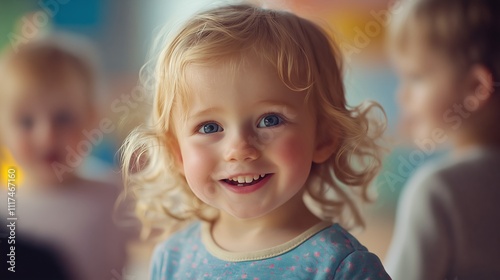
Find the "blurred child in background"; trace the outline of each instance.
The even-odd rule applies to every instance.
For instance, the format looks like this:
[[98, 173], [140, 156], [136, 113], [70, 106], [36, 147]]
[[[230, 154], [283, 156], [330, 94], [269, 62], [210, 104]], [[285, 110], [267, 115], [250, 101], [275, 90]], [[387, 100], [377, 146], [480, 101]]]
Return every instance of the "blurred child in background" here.
[[496, 0], [418, 0], [404, 2], [392, 23], [391, 40], [392, 53], [402, 81], [399, 98], [403, 115], [402, 126], [420, 149], [427, 153], [433, 152], [439, 143], [448, 142], [452, 145], [451, 153], [447, 159], [427, 165], [415, 174], [405, 190], [399, 205], [395, 233], [386, 264], [389, 273], [396, 280], [427, 279], [500, 279], [500, 136], [500, 37], [500, 2]]
[[[96, 117], [96, 77], [88, 59], [79, 50], [84, 46], [80, 44], [74, 46], [70, 44], [72, 38], [52, 36], [35, 40], [3, 53], [0, 68], [0, 144], [6, 147], [14, 157], [23, 179], [15, 194], [18, 223], [17, 232], [54, 248], [65, 262], [65, 266], [74, 279], [111, 279], [115, 275], [120, 274], [125, 261], [124, 235], [114, 226], [111, 216], [114, 204], [119, 188], [99, 182], [86, 180], [77, 176], [72, 170], [78, 168], [79, 158], [88, 153], [88, 141], [81, 132], [93, 130], [92, 124]], [[2, 190], [2, 201], [6, 201], [4, 188]], [[2, 215], [6, 215], [6, 207], [1, 209]]]
[[342, 227], [364, 224], [356, 202], [366, 202], [368, 187], [381, 165], [381, 149], [378, 142], [386, 124], [371, 118], [370, 111], [381, 107], [374, 103], [352, 108], [347, 106], [344, 91], [341, 55], [335, 42], [317, 25], [292, 13], [242, 4], [219, 7], [195, 15], [163, 45], [156, 70], [156, 91], [149, 125], [133, 131], [124, 145], [124, 171], [130, 192], [138, 198], [138, 210], [146, 224], [167, 229], [177, 222], [195, 221], [156, 247], [152, 261], [151, 279], [389, 279], [377, 256], [370, 252]]

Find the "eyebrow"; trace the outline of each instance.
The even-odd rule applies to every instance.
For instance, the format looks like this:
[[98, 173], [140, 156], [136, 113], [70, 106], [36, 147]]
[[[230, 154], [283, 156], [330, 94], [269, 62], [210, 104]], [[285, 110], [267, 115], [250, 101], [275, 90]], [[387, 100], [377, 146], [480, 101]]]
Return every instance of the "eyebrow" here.
[[275, 100], [264, 100], [259, 102], [255, 105], [264, 105], [272, 107], [275, 106], [279, 108], [272, 108], [271, 112], [272, 111], [281, 111], [281, 113], [288, 112], [295, 115], [298, 111], [297, 112], [298, 108], [294, 105], [288, 102]]
[[186, 117], [189, 119], [195, 118], [208, 113], [219, 112], [223, 110], [221, 107], [210, 107], [201, 110], [195, 111], [195, 113], [190, 114]]
[[[295, 106], [291, 105], [290, 103], [276, 100], [263, 100], [254, 104], [253, 106], [258, 106], [262, 105], [275, 106], [286, 107], [284, 108], [290, 109], [294, 111], [296, 110]], [[224, 110], [223, 109], [222, 107], [209, 107], [204, 109], [196, 111], [193, 113], [188, 115], [187, 118], [190, 119], [196, 118], [202, 115], [209, 113], [217, 113]]]
[[293, 108], [295, 107], [287, 102], [280, 101], [274, 100], [263, 100], [258, 102], [257, 101], [257, 105], [272, 105], [288, 107]]

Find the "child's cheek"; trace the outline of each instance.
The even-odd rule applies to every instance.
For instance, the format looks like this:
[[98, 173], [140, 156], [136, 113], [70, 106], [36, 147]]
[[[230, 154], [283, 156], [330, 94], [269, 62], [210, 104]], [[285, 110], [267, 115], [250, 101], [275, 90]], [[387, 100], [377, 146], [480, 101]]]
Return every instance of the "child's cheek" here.
[[211, 176], [213, 173], [213, 169], [216, 165], [214, 158], [213, 152], [205, 147], [197, 145], [189, 145], [181, 149], [184, 172], [185, 176], [190, 188], [199, 196], [203, 194], [206, 195], [213, 193], [211, 182]]
[[307, 138], [296, 134], [294, 135], [286, 135], [280, 138], [274, 145], [275, 152], [272, 153], [276, 161], [279, 161], [280, 168], [285, 168], [288, 173], [298, 179], [305, 176], [307, 177], [309, 172], [312, 161], [312, 143], [309, 143]]
[[7, 143], [7, 148], [11, 151], [12, 155], [17, 162], [18, 164], [25, 165], [29, 165], [29, 164], [32, 160], [30, 159], [34, 158], [34, 152], [29, 142], [26, 138], [20, 137], [15, 137], [15, 136], [10, 139], [9, 143]]

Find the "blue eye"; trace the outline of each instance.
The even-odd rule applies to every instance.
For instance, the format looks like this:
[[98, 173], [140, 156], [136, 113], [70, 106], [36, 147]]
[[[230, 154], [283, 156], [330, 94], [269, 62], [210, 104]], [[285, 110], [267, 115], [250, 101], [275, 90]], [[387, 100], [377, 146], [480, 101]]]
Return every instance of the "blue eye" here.
[[262, 118], [259, 123], [257, 127], [261, 128], [266, 127], [271, 127], [276, 126], [282, 123], [283, 121], [284, 120], [280, 117], [274, 114], [270, 114]]
[[217, 132], [219, 132], [223, 131], [222, 127], [215, 123], [205, 123], [207, 124], [203, 124], [198, 131], [200, 133], [205, 134], [209, 134]]
[[23, 116], [19, 121], [20, 126], [24, 129], [30, 129], [34, 125], [34, 121], [32, 117], [28, 116]]

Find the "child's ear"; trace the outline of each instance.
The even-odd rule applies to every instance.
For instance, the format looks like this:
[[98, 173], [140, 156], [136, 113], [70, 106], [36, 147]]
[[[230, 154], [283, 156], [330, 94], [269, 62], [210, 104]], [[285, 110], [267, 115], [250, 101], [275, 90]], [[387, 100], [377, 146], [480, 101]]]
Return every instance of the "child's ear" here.
[[493, 80], [493, 76], [490, 70], [488, 70], [485, 66], [481, 65], [474, 65], [470, 71], [469, 77], [471, 82], [470, 87], [471, 91], [468, 93], [466, 98], [474, 98], [478, 105], [476, 108], [481, 108], [491, 97], [494, 91], [495, 81]]
[[337, 143], [338, 141], [332, 137], [328, 137], [322, 136], [324, 137], [317, 137], [315, 149], [313, 155], [313, 162], [319, 164], [324, 162], [330, 158], [335, 151], [337, 147]]

